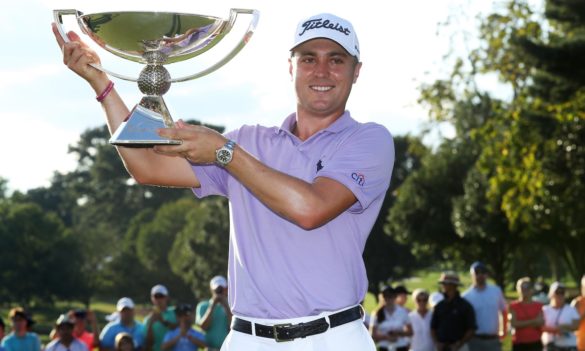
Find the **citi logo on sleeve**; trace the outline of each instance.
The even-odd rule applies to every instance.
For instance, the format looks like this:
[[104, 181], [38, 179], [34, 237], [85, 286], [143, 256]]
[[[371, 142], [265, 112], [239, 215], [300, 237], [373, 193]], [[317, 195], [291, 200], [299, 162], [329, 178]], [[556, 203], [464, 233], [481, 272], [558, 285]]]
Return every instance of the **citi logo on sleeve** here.
[[302, 36], [306, 31], [314, 29], [323, 28], [334, 30], [338, 31], [348, 36], [349, 36], [351, 32], [349, 28], [344, 27], [338, 23], [334, 23], [327, 20], [323, 21], [320, 17], [319, 19], [314, 19], [306, 21], [302, 25], [303, 31], [297, 35]]
[[365, 177], [364, 175], [360, 173], [355, 172], [351, 174], [351, 177], [358, 185], [363, 186], [365, 182]]

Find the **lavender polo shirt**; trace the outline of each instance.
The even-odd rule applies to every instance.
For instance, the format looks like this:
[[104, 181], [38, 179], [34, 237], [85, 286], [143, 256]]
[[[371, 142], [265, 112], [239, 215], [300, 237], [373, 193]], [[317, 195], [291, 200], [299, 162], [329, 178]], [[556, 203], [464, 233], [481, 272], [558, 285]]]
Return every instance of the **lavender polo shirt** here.
[[367, 278], [362, 255], [366, 240], [377, 217], [389, 184], [394, 160], [394, 147], [391, 135], [383, 126], [373, 123], [357, 123], [346, 110], [340, 119], [303, 142], [290, 132], [295, 123], [295, 113], [288, 117], [281, 127], [244, 126], [225, 135], [269, 167], [311, 183], [319, 176], [336, 180], [352, 191], [358, 200], [352, 207], [321, 227], [311, 230], [305, 230], [274, 213], [225, 170], [215, 165], [192, 165], [201, 185], [193, 191], [197, 196], [222, 195], [230, 199], [229, 287], [229, 301], [234, 315], [273, 319], [284, 319], [315, 315], [325, 311], [332, 311], [359, 304], [367, 292]]

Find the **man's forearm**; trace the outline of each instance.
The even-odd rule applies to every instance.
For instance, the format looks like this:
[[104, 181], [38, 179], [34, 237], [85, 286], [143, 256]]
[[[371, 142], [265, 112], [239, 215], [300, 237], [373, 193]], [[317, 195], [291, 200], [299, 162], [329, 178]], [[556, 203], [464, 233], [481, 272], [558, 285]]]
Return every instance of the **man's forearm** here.
[[312, 229], [320, 226], [334, 218], [353, 204], [357, 200], [350, 190], [338, 182], [324, 178], [318, 178], [313, 184], [275, 170], [265, 165], [241, 148], [237, 147], [232, 162], [227, 166], [227, 170], [245, 186], [263, 203], [276, 213], [296, 224], [306, 229]]

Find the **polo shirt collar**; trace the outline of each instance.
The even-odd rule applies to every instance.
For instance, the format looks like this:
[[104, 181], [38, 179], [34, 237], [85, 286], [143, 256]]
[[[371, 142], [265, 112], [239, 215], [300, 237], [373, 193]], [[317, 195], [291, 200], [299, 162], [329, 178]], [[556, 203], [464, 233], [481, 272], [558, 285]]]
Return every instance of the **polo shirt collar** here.
[[[336, 121], [326, 128], [318, 132], [317, 134], [325, 132], [336, 133], [340, 132], [349, 127], [357, 123], [351, 116], [350, 112], [347, 109]], [[292, 130], [296, 122], [296, 113], [291, 113], [284, 121], [277, 133], [282, 132], [292, 135]]]

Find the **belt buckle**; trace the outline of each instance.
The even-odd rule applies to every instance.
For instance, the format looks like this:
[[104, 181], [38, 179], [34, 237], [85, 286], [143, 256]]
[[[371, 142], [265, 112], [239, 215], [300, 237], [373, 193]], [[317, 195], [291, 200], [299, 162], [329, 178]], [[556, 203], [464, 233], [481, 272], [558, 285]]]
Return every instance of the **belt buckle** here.
[[293, 339], [295, 338], [287, 339], [279, 339], [278, 335], [277, 328], [288, 327], [292, 326], [292, 324], [291, 323], [287, 323], [285, 324], [276, 324], [272, 326], [274, 337], [275, 341], [280, 343], [281, 342], [287, 342], [295, 340]]

